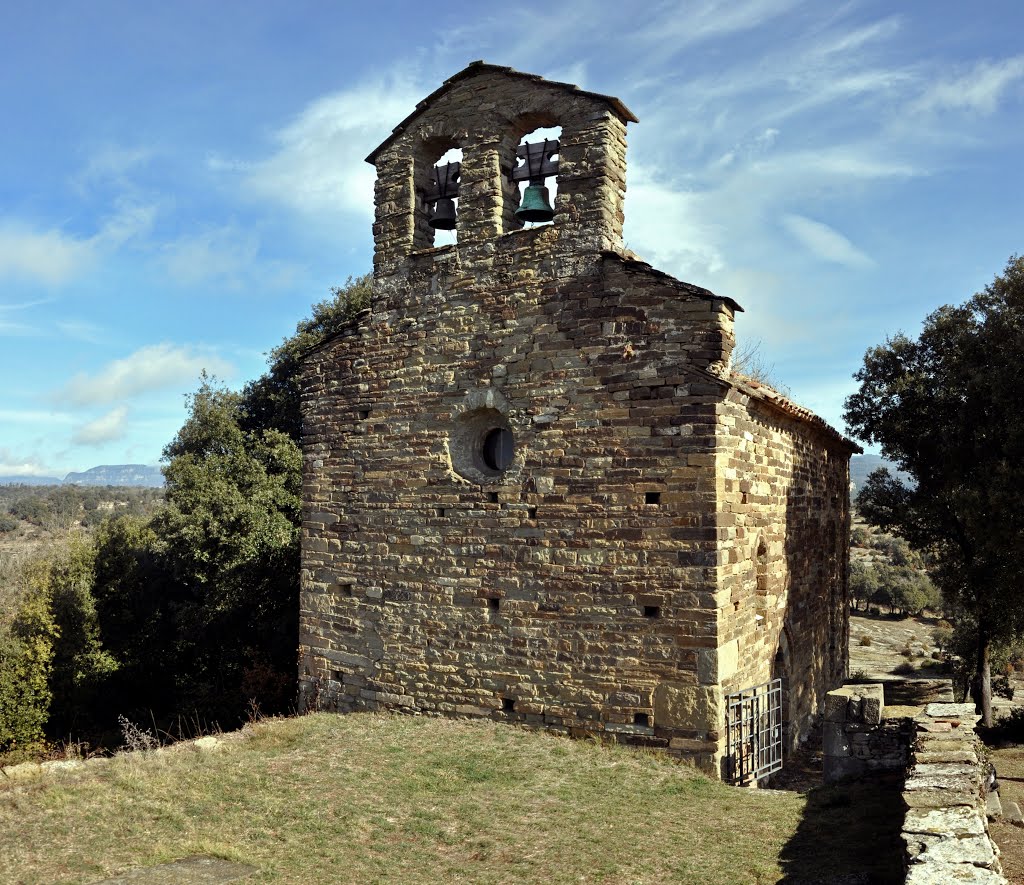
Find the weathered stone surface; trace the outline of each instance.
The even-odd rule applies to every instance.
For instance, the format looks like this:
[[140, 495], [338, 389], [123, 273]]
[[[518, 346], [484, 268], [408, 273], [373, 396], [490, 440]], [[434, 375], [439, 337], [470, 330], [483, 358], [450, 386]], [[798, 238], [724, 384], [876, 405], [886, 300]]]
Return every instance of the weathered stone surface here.
[[937, 718], [947, 718], [975, 722], [978, 718], [975, 705], [971, 703], [932, 703], [927, 705], [925, 712], [927, 716]]
[[985, 834], [960, 838], [951, 836], [914, 834], [904, 833], [903, 837], [908, 855], [913, 862], [966, 863], [982, 866], [989, 866], [996, 860], [990, 839]]
[[884, 707], [883, 696], [883, 686], [879, 684], [855, 684], [840, 687], [829, 692], [825, 701], [825, 720], [832, 722], [855, 722], [871, 725], [878, 724], [881, 720]]
[[952, 837], [977, 836], [986, 833], [984, 822], [973, 808], [954, 807], [942, 809], [909, 809], [906, 815], [904, 825], [904, 832], [913, 834], [946, 835]]
[[1018, 803], [1007, 800], [1003, 805], [1003, 813], [1004, 819], [1018, 826], [1024, 827], [1024, 817]]
[[[651, 739], [713, 771], [725, 747], [725, 695], [784, 676], [783, 716], [791, 742], [806, 733], [847, 664], [848, 441], [808, 412], [731, 371], [736, 303], [655, 270], [623, 249], [626, 123], [633, 118], [617, 100], [486, 65], [474, 65], [452, 78], [371, 155], [376, 167], [373, 298], [368, 311], [306, 358], [301, 383], [304, 451], [300, 687], [304, 705], [345, 711], [389, 707], [430, 714], [479, 715], [571, 732]], [[508, 178], [521, 135], [540, 125], [562, 126], [554, 223], [525, 231], [515, 216], [520, 191]], [[436, 161], [455, 144], [462, 148], [456, 244], [436, 248], [424, 201]]]
[[719, 691], [713, 686], [707, 686], [665, 682], [657, 685], [653, 696], [655, 721], [667, 728], [702, 732], [715, 731], [719, 719]]
[[987, 869], [967, 864], [953, 863], [914, 863], [909, 867], [905, 885], [1008, 885], [1007, 879], [1000, 874]]
[[[915, 763], [904, 784], [903, 800], [908, 807], [902, 834], [909, 863], [907, 883], [1006, 882], [1000, 872], [998, 853], [988, 834], [987, 815], [997, 813], [998, 796], [993, 793], [982, 799], [982, 765], [975, 751], [974, 718], [956, 719], [960, 711], [949, 708], [959, 706], [942, 703], [928, 706], [934, 717], [924, 713], [916, 725], [920, 730], [915, 748]], [[936, 716], [959, 723], [948, 731], [934, 729]], [[942, 761], [924, 761], [938, 757]]]
[[998, 792], [993, 791], [986, 794], [986, 813], [990, 821], [1001, 819], [1003, 816], [1003, 811], [1001, 799]]

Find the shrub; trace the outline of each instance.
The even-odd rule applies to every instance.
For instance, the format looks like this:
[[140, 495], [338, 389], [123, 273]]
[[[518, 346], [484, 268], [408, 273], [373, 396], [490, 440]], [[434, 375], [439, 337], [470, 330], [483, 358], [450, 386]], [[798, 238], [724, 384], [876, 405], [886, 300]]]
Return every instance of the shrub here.
[[865, 634], [860, 637], [859, 642], [859, 646], [871, 646], [873, 642], [871, 636]]
[[915, 673], [916, 671], [915, 665], [908, 661], [904, 661], [893, 668], [892, 672], [896, 675], [909, 675]]
[[992, 728], [983, 733], [987, 743], [1003, 743], [1024, 744], [1024, 708], [1018, 707], [1012, 710], [1006, 715], [998, 719]]
[[28, 585], [10, 627], [0, 633], [0, 752], [42, 748], [52, 697], [50, 682], [55, 643], [58, 631], [50, 606], [47, 567], [42, 561], [32, 561], [26, 567], [22, 576]]

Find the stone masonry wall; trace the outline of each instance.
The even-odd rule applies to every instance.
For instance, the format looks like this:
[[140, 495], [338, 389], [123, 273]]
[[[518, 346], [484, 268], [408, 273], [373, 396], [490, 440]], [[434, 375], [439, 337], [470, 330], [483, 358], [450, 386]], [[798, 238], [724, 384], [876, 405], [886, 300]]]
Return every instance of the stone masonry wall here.
[[[498, 250], [517, 250], [518, 286], [439, 285], [457, 251], [419, 259], [400, 295], [309, 362], [304, 391], [307, 427], [302, 611], [303, 679], [325, 705], [345, 709], [389, 704], [435, 713], [489, 715], [579, 733], [603, 731], [682, 751], [704, 748], [708, 768], [717, 749], [718, 705], [698, 689], [699, 650], [715, 645], [714, 439], [717, 387], [691, 365], [723, 354], [731, 312], [720, 300], [689, 294], [612, 257], [593, 278], [532, 282], [551, 232], [511, 234]], [[501, 476], [467, 478], [459, 473], [458, 427], [478, 414], [509, 427], [516, 442], [514, 463]]]
[[[300, 682], [305, 704], [344, 710], [392, 707], [439, 715], [475, 715], [535, 725], [577, 735], [600, 733], [686, 755], [710, 773], [718, 773], [723, 747], [722, 685], [741, 687], [767, 679], [783, 633], [781, 609], [793, 603], [793, 681], [806, 678], [811, 687], [797, 692], [801, 717], [846, 662], [836, 657], [826, 630], [844, 629], [833, 608], [840, 566], [814, 564], [813, 544], [844, 547], [845, 507], [831, 496], [845, 474], [837, 435], [744, 393], [728, 377], [736, 303], [658, 272], [621, 250], [625, 172], [625, 123], [635, 118], [616, 100], [475, 63], [431, 95], [371, 157], [377, 168], [373, 306], [356, 324], [307, 357], [303, 378], [304, 464]], [[518, 231], [508, 178], [519, 138], [536, 126], [562, 126], [554, 224]], [[421, 196], [431, 165], [452, 145], [463, 148], [456, 245], [434, 249]], [[515, 444], [509, 465], [495, 468], [483, 449], [494, 436]], [[763, 596], [776, 605], [759, 628], [753, 618]], [[758, 573], [756, 537], [766, 541], [765, 575]]]
[[846, 677], [849, 621], [846, 542], [849, 522], [849, 445], [833, 432], [820, 431], [758, 399], [756, 388], [733, 388], [718, 408], [720, 434], [717, 464], [719, 507], [719, 660], [736, 663], [718, 668], [726, 693], [782, 677], [784, 713], [790, 747], [807, 734], [815, 716], [822, 711], [825, 695]]
[[883, 684], [877, 683], [845, 686], [829, 692], [826, 697], [823, 728], [824, 779], [826, 783], [883, 771], [905, 771], [909, 761], [909, 750], [914, 730], [912, 721], [909, 716], [885, 717]]

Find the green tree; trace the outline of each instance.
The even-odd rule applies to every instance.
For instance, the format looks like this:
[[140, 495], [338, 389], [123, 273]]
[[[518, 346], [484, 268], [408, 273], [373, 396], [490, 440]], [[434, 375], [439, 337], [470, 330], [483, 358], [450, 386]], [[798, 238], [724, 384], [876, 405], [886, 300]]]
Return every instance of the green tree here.
[[344, 286], [331, 288], [331, 297], [312, 306], [312, 316], [299, 322], [294, 335], [286, 339], [269, 353], [268, 371], [245, 387], [240, 404], [240, 423], [247, 430], [280, 430], [298, 443], [301, 435], [301, 421], [299, 379], [303, 357], [312, 349], [345, 327], [371, 303], [372, 274], [356, 277], [349, 277]]
[[882, 453], [912, 478], [906, 486], [885, 470], [873, 472], [857, 500], [858, 509], [874, 524], [898, 531], [916, 550], [928, 553], [931, 573], [945, 600], [964, 612], [973, 632], [974, 650], [972, 693], [986, 725], [991, 725], [991, 656], [994, 645], [1009, 643], [1024, 627], [1024, 601], [1019, 592], [1018, 565], [1024, 554], [1024, 508], [1019, 507], [1019, 491], [1024, 485], [1024, 398], [1014, 368], [1024, 362], [1024, 259], [1015, 256], [987, 288], [961, 306], [943, 306], [928, 317], [917, 340], [901, 334], [868, 351], [858, 374], [859, 390], [846, 400], [845, 421], [858, 439], [881, 445]]
[[42, 560], [31, 560], [25, 566], [20, 577], [27, 584], [12, 623], [0, 626], [0, 752], [38, 748], [43, 744], [52, 697], [50, 682], [55, 641], [59, 633], [50, 608], [48, 566]]
[[[281, 684], [293, 685], [295, 653], [297, 645], [301, 453], [292, 438], [277, 430], [246, 430], [241, 427], [242, 396], [205, 381], [192, 397], [189, 419], [165, 450], [166, 506], [154, 519], [151, 526], [160, 543], [161, 557], [173, 586], [177, 693], [181, 706], [198, 710], [204, 716], [229, 719], [245, 710], [244, 687], [254, 672], [271, 671]], [[271, 711], [280, 712], [290, 699], [279, 696], [258, 698]]]
[[867, 603], [873, 596], [878, 589], [878, 580], [874, 568], [860, 560], [853, 560], [850, 565], [849, 585], [851, 594], [856, 606], [862, 602]]
[[95, 548], [91, 542], [80, 538], [71, 538], [65, 547], [51, 554], [47, 559], [49, 605], [56, 629], [51, 679], [52, 702], [48, 731], [57, 736], [90, 732], [96, 727], [94, 715], [99, 694], [103, 691], [107, 678], [118, 668], [114, 658], [103, 648], [93, 592]]

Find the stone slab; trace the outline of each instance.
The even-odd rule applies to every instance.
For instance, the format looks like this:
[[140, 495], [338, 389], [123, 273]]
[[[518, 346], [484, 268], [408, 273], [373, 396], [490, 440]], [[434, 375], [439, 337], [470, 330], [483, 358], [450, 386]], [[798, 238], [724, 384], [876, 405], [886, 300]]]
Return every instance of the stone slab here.
[[966, 863], [978, 866], [991, 866], [995, 860], [992, 844], [987, 835], [971, 836], [962, 838], [940, 835], [904, 834], [903, 838], [905, 842], [908, 856], [913, 862], [938, 863]]
[[974, 809], [960, 806], [942, 809], [909, 809], [905, 817], [903, 831], [915, 834], [942, 835], [956, 837], [981, 835], [985, 833], [985, 828], [981, 818]]
[[987, 869], [967, 864], [927, 863], [914, 863], [910, 867], [905, 881], [906, 885], [1008, 885], [1008, 880], [999, 874]]
[[989, 792], [986, 797], [986, 812], [989, 820], [996, 820], [1003, 817], [1003, 812], [1002, 803], [998, 792]]
[[257, 871], [254, 867], [217, 858], [194, 856], [169, 863], [130, 870], [111, 878], [97, 881], [92, 885], [218, 885], [245, 879]]
[[966, 720], [970, 720], [977, 716], [976, 708], [974, 704], [968, 703], [963, 704], [951, 703], [935, 702], [927, 705], [925, 709], [925, 715], [936, 718], [950, 718]]

